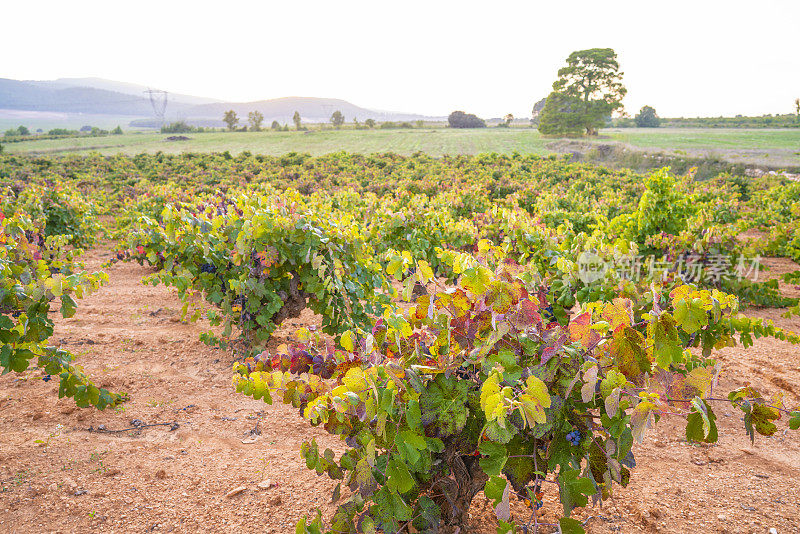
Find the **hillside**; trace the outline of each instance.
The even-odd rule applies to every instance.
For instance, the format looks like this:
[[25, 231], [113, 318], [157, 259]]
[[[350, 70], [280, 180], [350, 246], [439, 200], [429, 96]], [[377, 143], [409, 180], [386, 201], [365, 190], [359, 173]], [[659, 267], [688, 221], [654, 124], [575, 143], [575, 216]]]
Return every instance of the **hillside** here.
[[0, 109], [98, 114], [144, 116], [149, 116], [153, 113], [149, 99], [128, 94], [90, 87], [49, 86], [8, 79], [0, 79]]
[[[42, 81], [24, 81], [0, 78], [0, 110], [142, 117], [132, 120], [131, 124], [142, 127], [157, 127], [161, 123], [155, 119], [151, 103], [144, 93], [146, 86], [97, 78], [64, 78]], [[233, 108], [245, 123], [248, 112], [259, 110], [268, 122], [276, 120], [282, 123], [290, 123], [294, 112], [298, 111], [305, 122], [327, 122], [334, 111], [340, 110], [349, 122], [355, 118], [361, 121], [371, 118], [380, 121], [442, 120], [444, 117], [427, 117], [419, 114], [373, 110], [361, 107], [341, 99], [306, 97], [288, 97], [242, 103], [222, 102], [211, 98], [169, 93], [165, 119], [169, 121], [180, 119], [202, 126], [222, 126], [222, 117], [225, 111]]]
[[[55, 80], [35, 81], [31, 80], [26, 82], [40, 87], [56, 89], [60, 89], [72, 87], [81, 87], [98, 89], [135, 96], [141, 98], [146, 98], [145, 93], [148, 89], [157, 89], [157, 88], [143, 85], [116, 81], [93, 77], [87, 77], [83, 78], [60, 78]], [[218, 99], [173, 93], [169, 93], [169, 101], [185, 104], [196, 105], [220, 102]]]

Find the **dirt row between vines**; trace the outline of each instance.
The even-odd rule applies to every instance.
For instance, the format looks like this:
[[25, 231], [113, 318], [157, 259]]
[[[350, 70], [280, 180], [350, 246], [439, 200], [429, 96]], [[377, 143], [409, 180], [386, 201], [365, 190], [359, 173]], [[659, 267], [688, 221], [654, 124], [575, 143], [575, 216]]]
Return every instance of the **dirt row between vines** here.
[[[297, 519], [320, 508], [327, 517], [334, 510], [329, 500], [334, 483], [307, 470], [298, 452], [302, 440], [316, 437], [320, 445], [341, 453], [340, 441], [305, 423], [295, 409], [278, 404], [270, 406], [234, 393], [230, 385], [232, 354], [206, 346], [197, 338], [208, 326], [180, 323], [180, 299], [168, 288], [144, 286], [139, 280], [150, 271], [135, 264], [117, 264], [107, 269], [111, 283], [81, 302], [74, 319], [58, 319], [54, 341], [78, 355], [79, 361], [101, 386], [129, 392], [132, 400], [115, 410], [77, 409], [70, 400], [57, 400], [57, 381], [44, 382], [39, 371], [0, 377], [0, 532], [241, 532], [292, 533]], [[800, 533], [800, 434], [780, 432], [771, 438], [758, 437], [754, 446], [746, 439], [739, 414], [725, 408], [719, 410], [720, 442], [714, 446], [689, 445], [682, 438], [681, 419], [664, 419], [635, 451], [637, 462], [630, 485], [599, 506], [577, 512], [590, 532], [692, 532]], [[747, 376], [769, 393], [783, 391], [787, 405], [800, 404], [800, 351], [786, 343], [761, 339], [752, 350], [724, 349], [720, 358], [724, 365], [720, 391], [743, 384]], [[493, 512], [481, 493], [473, 504], [471, 532], [493, 533], [496, 525]], [[546, 488], [544, 522], [553, 521], [560, 511], [554, 486]], [[306, 311], [302, 317], [279, 330], [273, 344], [299, 326], [313, 324], [317, 319]], [[111, 257], [100, 246], [86, 255], [87, 268], [95, 270]], [[800, 321], [780, 319], [777, 309], [752, 312], [775, 319], [783, 327], [800, 330]], [[147, 424], [178, 423], [174, 431], [167, 425], [113, 433], [107, 432], [129, 428], [134, 420]], [[517, 502], [511, 505], [516, 517], [528, 517], [530, 512]]]

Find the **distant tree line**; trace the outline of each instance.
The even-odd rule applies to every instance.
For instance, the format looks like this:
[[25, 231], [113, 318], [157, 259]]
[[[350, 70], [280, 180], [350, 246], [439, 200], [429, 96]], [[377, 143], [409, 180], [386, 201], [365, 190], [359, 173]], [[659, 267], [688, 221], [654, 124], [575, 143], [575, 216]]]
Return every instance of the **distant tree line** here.
[[23, 125], [21, 125], [16, 128], [7, 129], [3, 134], [3, 139], [5, 143], [19, 142], [31, 140], [37, 140], [54, 139], [68, 137], [99, 137], [109, 135], [120, 135], [124, 133], [119, 125], [111, 131], [87, 125], [82, 127], [78, 130], [63, 128], [54, 128], [45, 133], [42, 129], [38, 129], [35, 133], [31, 133], [30, 129]]
[[[223, 121], [228, 131], [236, 131], [240, 132], [249, 131], [263, 131], [262, 125], [264, 121], [264, 116], [260, 111], [253, 111], [248, 114], [248, 125], [240, 127], [238, 114], [233, 110], [228, 110], [223, 115]], [[374, 118], [368, 118], [362, 123], [354, 116], [353, 121], [353, 127], [358, 130], [379, 128], [384, 129], [402, 129], [423, 128], [425, 124], [423, 120], [418, 120], [413, 123], [406, 121], [399, 122], [387, 121], [379, 123]], [[192, 127], [183, 121], [179, 121], [161, 128], [162, 133], [179, 133], [204, 131], [203, 128]], [[335, 110], [328, 121], [335, 129], [339, 129], [346, 124], [346, 118], [340, 110]], [[292, 120], [297, 131], [308, 131], [307, 127], [303, 126], [302, 119], [299, 111], [295, 111], [293, 115]], [[270, 130], [277, 131], [289, 131], [288, 123], [281, 125], [277, 120], [273, 120], [270, 126]], [[485, 123], [473, 115], [469, 115], [481, 122], [480, 127], [484, 127]], [[321, 123], [318, 128], [324, 128]]]
[[[734, 117], [663, 118], [658, 119], [660, 127], [679, 128], [800, 128], [800, 117], [796, 114], [780, 114], [778, 115], [746, 116], [738, 115]], [[613, 126], [622, 128], [639, 126], [634, 118], [625, 117], [613, 120]]]

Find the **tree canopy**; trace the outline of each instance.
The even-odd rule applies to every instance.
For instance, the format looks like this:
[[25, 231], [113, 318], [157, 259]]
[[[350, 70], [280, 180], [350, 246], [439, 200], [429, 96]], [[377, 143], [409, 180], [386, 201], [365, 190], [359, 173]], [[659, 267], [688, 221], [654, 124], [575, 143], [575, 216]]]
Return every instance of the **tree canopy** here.
[[224, 113], [223, 122], [225, 122], [229, 130], [234, 130], [239, 121], [239, 118], [234, 110], [229, 110]]
[[449, 126], [452, 128], [481, 128], [486, 127], [485, 121], [473, 114], [468, 114], [462, 111], [454, 111], [449, 115], [448, 120]]
[[621, 82], [623, 74], [619, 69], [616, 53], [611, 48], [597, 48], [572, 52], [566, 61], [567, 65], [558, 70], [558, 78], [553, 84], [553, 92], [549, 95], [541, 114], [539, 128], [542, 133], [548, 135], [575, 135], [583, 131], [588, 135], [596, 135], [599, 129], [613, 112], [622, 108], [622, 100], [627, 91]]
[[261, 126], [264, 120], [264, 116], [261, 112], [256, 110], [249, 113], [248, 116], [248, 120], [250, 124], [250, 129], [253, 131], [261, 131]]
[[637, 127], [650, 128], [658, 127], [660, 124], [660, 119], [657, 114], [655, 109], [645, 104], [634, 118], [635, 123]]
[[344, 124], [345, 118], [341, 111], [337, 110], [331, 115], [330, 121], [336, 129], [340, 128]]

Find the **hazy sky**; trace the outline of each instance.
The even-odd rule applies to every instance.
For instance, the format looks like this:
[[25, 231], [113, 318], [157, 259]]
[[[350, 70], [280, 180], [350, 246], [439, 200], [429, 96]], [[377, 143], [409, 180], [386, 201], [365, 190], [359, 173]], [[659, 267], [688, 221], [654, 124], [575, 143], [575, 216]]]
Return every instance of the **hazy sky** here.
[[653, 105], [661, 116], [704, 116], [793, 112], [793, 100], [800, 96], [800, 0], [584, 1], [415, 1], [239, 1], [213, 2], [162, 0], [45, 1], [5, 2], [0, 15], [4, 47], [0, 64], [0, 77], [27, 79], [94, 76], [143, 84], [175, 92], [243, 101], [289, 96], [339, 97], [365, 107], [442, 115], [459, 108], [488, 118], [504, 115], [529, 116], [533, 102], [547, 95], [563, 61], [572, 50], [607, 46], [616, 49], [628, 91], [625, 108], [633, 115], [643, 104]]

